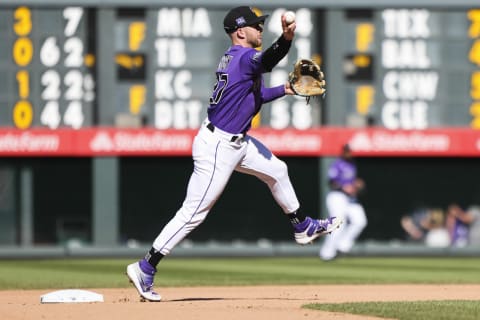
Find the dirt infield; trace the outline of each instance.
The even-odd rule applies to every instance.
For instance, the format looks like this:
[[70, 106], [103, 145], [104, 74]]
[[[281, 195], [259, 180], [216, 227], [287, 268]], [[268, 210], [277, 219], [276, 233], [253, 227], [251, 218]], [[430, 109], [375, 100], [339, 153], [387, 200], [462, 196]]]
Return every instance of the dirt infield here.
[[82, 303], [40, 304], [40, 296], [54, 290], [0, 291], [0, 319], [10, 320], [55, 319], [85, 320], [98, 319], [128, 320], [135, 319], [196, 319], [200, 320], [249, 319], [273, 319], [277, 320], [292, 319], [378, 319], [376, 318], [301, 309], [302, 305], [309, 303], [353, 302], [366, 301], [405, 301], [428, 300], [480, 300], [480, 285], [317, 285], [313, 286], [265, 286], [243, 287], [206, 287], [184, 288], [160, 288], [163, 300], [159, 303], [140, 302], [138, 296], [133, 288], [115, 289], [89, 289], [95, 292], [103, 294], [105, 301], [101, 303]]

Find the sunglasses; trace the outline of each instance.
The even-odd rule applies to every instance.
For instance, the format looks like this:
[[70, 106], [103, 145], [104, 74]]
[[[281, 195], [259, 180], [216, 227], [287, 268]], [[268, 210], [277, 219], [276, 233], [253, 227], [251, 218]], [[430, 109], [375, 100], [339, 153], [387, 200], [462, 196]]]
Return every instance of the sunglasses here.
[[259, 31], [259, 32], [263, 32], [263, 25], [264, 24], [261, 23], [257, 24], [249, 26], [250, 27], [251, 27]]

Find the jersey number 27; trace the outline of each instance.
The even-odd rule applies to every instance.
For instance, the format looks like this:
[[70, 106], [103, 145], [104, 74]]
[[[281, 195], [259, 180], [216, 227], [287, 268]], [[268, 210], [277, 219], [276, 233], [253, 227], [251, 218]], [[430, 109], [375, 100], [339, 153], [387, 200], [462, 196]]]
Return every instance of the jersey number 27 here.
[[212, 95], [209, 100], [211, 105], [216, 105], [220, 100], [222, 96], [223, 92], [227, 86], [228, 82], [228, 74], [224, 73], [217, 73], [216, 76], [217, 78], [214, 87]]

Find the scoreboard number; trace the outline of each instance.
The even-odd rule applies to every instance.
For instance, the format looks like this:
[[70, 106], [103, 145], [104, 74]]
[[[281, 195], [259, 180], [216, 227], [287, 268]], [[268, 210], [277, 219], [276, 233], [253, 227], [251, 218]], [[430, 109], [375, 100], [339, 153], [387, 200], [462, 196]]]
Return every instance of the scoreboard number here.
[[61, 121], [61, 116], [60, 114], [58, 101], [52, 100], [53, 101], [48, 101], [45, 105], [41, 113], [41, 120], [40, 118], [41, 123], [47, 126], [51, 129], [57, 129]]
[[15, 20], [14, 27], [14, 31], [16, 35], [21, 36], [25, 36], [29, 34], [30, 34], [32, 27], [31, 14], [30, 10], [26, 7], [19, 7], [19, 8], [15, 10], [14, 15]]
[[46, 39], [43, 44], [40, 51], [40, 60], [43, 65], [48, 67], [52, 67], [58, 64], [61, 55], [60, 50], [57, 44], [57, 40], [55, 37], [51, 36]]
[[64, 46], [64, 50], [67, 54], [66, 58], [65, 59], [65, 66], [70, 67], [78, 67], [82, 66], [83, 62], [83, 45], [82, 41], [78, 38], [77, 37], [74, 37], [67, 39]]
[[25, 100], [21, 100], [16, 103], [13, 110], [13, 118], [14, 122], [19, 129], [25, 129], [29, 128], [31, 123], [32, 123], [33, 117], [33, 110], [32, 106], [29, 102]]
[[64, 31], [65, 36], [70, 37], [74, 35], [77, 31], [78, 27], [83, 15], [83, 9], [79, 7], [70, 7], [63, 10], [63, 16], [67, 22]]
[[33, 46], [31, 40], [28, 38], [22, 37], [17, 40], [14, 45], [13, 50], [13, 54], [14, 60], [16, 64], [23, 67], [28, 65], [32, 61], [33, 53]]

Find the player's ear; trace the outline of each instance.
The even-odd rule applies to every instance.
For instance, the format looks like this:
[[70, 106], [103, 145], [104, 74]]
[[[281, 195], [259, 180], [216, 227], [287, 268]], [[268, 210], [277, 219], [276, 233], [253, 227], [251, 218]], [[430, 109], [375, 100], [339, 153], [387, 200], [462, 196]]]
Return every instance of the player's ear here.
[[238, 28], [235, 32], [236, 37], [239, 39], [244, 39], [246, 38], [245, 29], [246, 28]]

